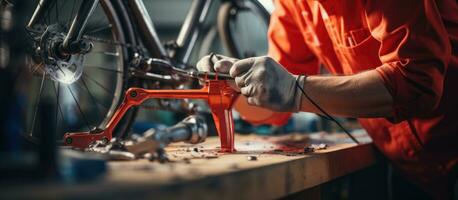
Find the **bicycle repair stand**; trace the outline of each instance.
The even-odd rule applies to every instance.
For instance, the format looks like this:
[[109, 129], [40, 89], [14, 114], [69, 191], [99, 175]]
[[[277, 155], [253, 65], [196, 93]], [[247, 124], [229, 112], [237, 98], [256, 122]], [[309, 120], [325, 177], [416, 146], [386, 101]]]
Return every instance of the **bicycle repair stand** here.
[[181, 99], [202, 99], [207, 100], [211, 110], [221, 143], [221, 152], [234, 152], [234, 123], [231, 108], [238, 94], [238, 92], [231, 88], [225, 80], [213, 79], [215, 80], [204, 79], [205, 84], [204, 87], [200, 89], [180, 90], [150, 90], [139, 88], [131, 88], [127, 91], [124, 99], [121, 105], [114, 114], [104, 130], [99, 130], [86, 132], [70, 133], [66, 133], [64, 136], [64, 140], [66, 145], [78, 148], [85, 148], [97, 140], [101, 140], [107, 142], [111, 140], [114, 129], [127, 111], [133, 106], [138, 106], [147, 99], [156, 98]]

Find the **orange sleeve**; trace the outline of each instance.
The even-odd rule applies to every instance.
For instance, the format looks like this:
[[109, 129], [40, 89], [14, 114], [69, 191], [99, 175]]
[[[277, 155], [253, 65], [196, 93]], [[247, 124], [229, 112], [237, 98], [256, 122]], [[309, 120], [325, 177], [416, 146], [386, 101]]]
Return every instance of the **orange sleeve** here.
[[441, 17], [434, 0], [387, 0], [381, 1], [377, 0], [367, 1], [366, 8], [367, 12], [366, 17], [372, 36], [381, 42], [381, 46], [378, 53], [383, 64], [376, 69], [381, 76], [388, 90], [393, 97], [394, 103], [394, 118], [389, 120], [395, 122], [399, 122], [408, 118], [427, 116], [433, 112], [439, 103], [442, 94], [444, 78], [449, 60], [451, 55], [451, 47], [446, 30], [442, 22]]
[[[293, 6], [292, 1], [288, 0], [275, 0], [275, 9], [271, 15], [268, 33], [268, 40], [269, 44], [268, 55], [274, 59], [287, 69], [290, 72], [294, 74], [304, 74], [311, 75], [319, 73], [319, 61], [310, 50], [307, 45], [300, 30], [294, 21]], [[264, 124], [283, 125], [287, 122], [291, 115], [291, 113], [276, 113], [272, 117], [263, 122]], [[247, 121], [251, 121], [248, 118]]]

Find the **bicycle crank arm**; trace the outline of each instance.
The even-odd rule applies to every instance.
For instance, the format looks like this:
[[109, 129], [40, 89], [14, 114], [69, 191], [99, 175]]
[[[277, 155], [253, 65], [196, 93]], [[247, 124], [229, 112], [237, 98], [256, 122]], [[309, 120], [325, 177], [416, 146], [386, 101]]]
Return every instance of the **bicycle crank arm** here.
[[221, 144], [221, 151], [226, 152], [231, 152], [235, 151], [234, 146], [234, 125], [231, 108], [239, 93], [230, 87], [228, 83], [224, 80], [205, 80], [205, 85], [201, 89], [181, 90], [150, 90], [139, 88], [131, 88], [127, 91], [124, 99], [121, 105], [114, 114], [104, 130], [99, 130], [86, 132], [72, 133], [65, 133], [64, 138], [65, 144], [71, 146], [78, 148], [85, 148], [97, 140], [102, 140], [106, 142], [111, 140], [114, 129], [127, 111], [133, 106], [138, 106], [147, 99], [156, 98], [179, 99], [202, 99], [207, 101], [210, 107]]

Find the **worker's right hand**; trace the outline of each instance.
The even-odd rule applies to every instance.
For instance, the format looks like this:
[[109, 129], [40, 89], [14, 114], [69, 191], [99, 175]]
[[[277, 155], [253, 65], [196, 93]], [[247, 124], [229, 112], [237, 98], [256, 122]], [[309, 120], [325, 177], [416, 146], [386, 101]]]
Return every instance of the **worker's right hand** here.
[[220, 73], [229, 74], [230, 69], [234, 63], [238, 61], [239, 59], [229, 57], [217, 54], [212, 54], [205, 56], [199, 60], [196, 66], [199, 71], [213, 72], [215, 71]]

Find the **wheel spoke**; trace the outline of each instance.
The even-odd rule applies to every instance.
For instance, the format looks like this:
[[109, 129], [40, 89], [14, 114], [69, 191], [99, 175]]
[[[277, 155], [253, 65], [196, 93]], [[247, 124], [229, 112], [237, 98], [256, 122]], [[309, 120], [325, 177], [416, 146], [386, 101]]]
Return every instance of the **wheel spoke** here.
[[47, 24], [50, 24], [51, 20], [50, 14], [51, 16], [50, 12], [51, 13], [52, 6], [50, 6], [45, 18], [46, 18], [47, 22]]
[[31, 130], [30, 132], [30, 136], [33, 136], [34, 129], [35, 127], [37, 112], [39, 108], [40, 100], [42, 95], [45, 77], [46, 73], [43, 73], [43, 75], [41, 79], [40, 87], [39, 92], [36, 98], [37, 98], [36, 103], [34, 109], [34, 113], [33, 117]]
[[[109, 110], [110, 106], [108, 105], [106, 105], [100, 101], [95, 101], [100, 105], [107, 111]], [[84, 77], [81, 77], [81, 79], [85, 82], [83, 83], [87, 86], [84, 87], [90, 88], [86, 85], [90, 85], [88, 83], [87, 84], [85, 79], [84, 81]]]
[[104, 85], [100, 83], [86, 74], [87, 73], [83, 72], [83, 75], [91, 81], [93, 82], [101, 88], [106, 92], [111, 95], [113, 96], [114, 92], [110, 90], [103, 86]]
[[84, 79], [82, 78], [81, 77], [81, 81], [84, 87], [88, 93], [95, 106], [98, 113], [100, 117], [104, 117], [103, 116], [97, 104], [100, 104], [96, 99], [87, 86], [87, 85]]
[[113, 26], [110, 24], [106, 25], [108, 26], [93, 29], [93, 30], [87, 32], [86, 34], [93, 34], [110, 28]]
[[55, 8], [56, 12], [55, 19], [58, 24], [59, 22], [59, 11], [58, 13], [59, 8], [58, 4], [59, 0], [56, 0], [55, 3]]
[[24, 70], [24, 68], [28, 67], [26, 66], [20, 66], [18, 70], [14, 77], [13, 82], [14, 86], [14, 90], [17, 90], [18, 84], [19, 86], [18, 82], [20, 79], [20, 77], [28, 70]]
[[49, 13], [49, 11], [47, 12], [46, 13], [43, 17], [43, 18], [40, 19], [41, 23], [42, 23], [47, 27], [49, 23], [47, 20], [47, 16]]
[[55, 84], [53, 84], [54, 90], [56, 97], [56, 106], [55, 111], [56, 113], [55, 118], [56, 130], [56, 134], [58, 133], [59, 123], [58, 119], [58, 115], [60, 110], [59, 97], [60, 99], [60, 84], [59, 82], [55, 83], [57, 84], [57, 90], [56, 92], [56, 88]]
[[91, 53], [99, 54], [103, 54], [108, 56], [112, 56], [119, 57], [119, 53], [118, 52], [114, 52], [100, 51], [91, 51]]
[[110, 40], [99, 38], [87, 35], [84, 35], [83, 38], [88, 39], [94, 42], [102, 43], [111, 45], [116, 46], [121, 46], [134, 49], [141, 50], [147, 50], [143, 47], [139, 46], [135, 46], [129, 43], [123, 43], [117, 42]]
[[[44, 17], [40, 19], [41, 23], [46, 24], [44, 25], [48, 26], [48, 23], [46, 21], [46, 16], [49, 12], [49, 11], [43, 16]], [[41, 2], [42, 1], [38, 2], [38, 6], [43, 7], [43, 4], [42, 6]]]
[[[100, 16], [96, 18], [94, 16], [92, 19], [92, 25], [91, 29], [86, 29], [85, 35], [101, 31], [106, 29], [111, 28], [111, 24], [106, 25], [105, 27], [104, 22], [106, 21], [104, 17], [102, 15], [100, 18]], [[104, 26], [99, 26], [99, 24], [102, 25], [104, 25]], [[99, 5], [100, 4], [96, 5], [99, 6]]]
[[115, 73], [119, 73], [121, 74], [124, 72], [122, 71], [117, 70], [113, 69], [110, 69], [97, 66], [85, 66], [86, 69], [92, 69], [90, 68], [95, 69], [106, 71], [107, 71]]
[[36, 37], [33, 35], [32, 34], [29, 30], [24, 31], [26, 32], [27, 36], [32, 42], [36, 40]]
[[81, 107], [72, 90], [70, 86], [67, 86], [67, 88], [70, 92], [71, 96], [73, 97], [74, 101], [75, 102], [80, 113], [84, 121], [86, 126], [87, 126], [88, 130], [90, 130], [89, 122], [88, 121], [84, 113], [81, 108]]
[[[57, 89], [55, 85], [53, 85], [54, 89], [54, 92], [56, 96], [60, 98], [59, 95], [60, 97], [60, 84], [58, 81], [57, 85]], [[57, 110], [60, 112], [62, 120], [65, 121], [64, 114], [63, 116], [62, 108], [59, 101], [57, 102], [58, 106], [59, 109]]]

